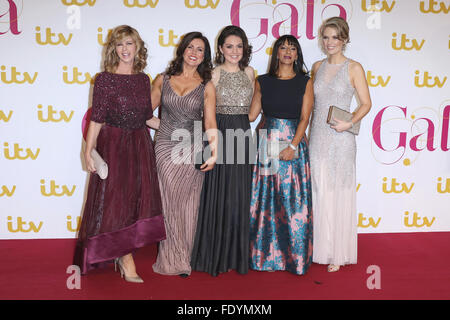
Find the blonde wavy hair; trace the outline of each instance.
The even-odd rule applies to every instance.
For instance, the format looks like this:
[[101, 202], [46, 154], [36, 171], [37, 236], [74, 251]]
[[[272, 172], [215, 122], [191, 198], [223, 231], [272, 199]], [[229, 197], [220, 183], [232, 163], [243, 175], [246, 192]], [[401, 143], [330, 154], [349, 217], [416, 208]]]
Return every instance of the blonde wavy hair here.
[[107, 40], [105, 46], [105, 53], [103, 66], [106, 72], [114, 73], [116, 69], [119, 64], [120, 59], [116, 52], [116, 45], [126, 37], [131, 37], [136, 44], [136, 55], [134, 61], [133, 67], [133, 71], [136, 73], [142, 72], [145, 68], [147, 64], [147, 50], [144, 42], [141, 38], [138, 32], [133, 28], [127, 25], [123, 25], [115, 27], [108, 35]]
[[327, 52], [326, 51], [323, 47], [323, 34], [326, 28], [330, 27], [336, 30], [339, 41], [340, 40], [344, 42], [343, 46], [343, 50], [345, 50], [347, 44], [350, 42], [349, 29], [348, 23], [342, 18], [340, 17], [331, 17], [324, 21], [320, 27], [319, 30], [318, 34], [319, 38], [319, 43], [320, 47], [325, 54]]

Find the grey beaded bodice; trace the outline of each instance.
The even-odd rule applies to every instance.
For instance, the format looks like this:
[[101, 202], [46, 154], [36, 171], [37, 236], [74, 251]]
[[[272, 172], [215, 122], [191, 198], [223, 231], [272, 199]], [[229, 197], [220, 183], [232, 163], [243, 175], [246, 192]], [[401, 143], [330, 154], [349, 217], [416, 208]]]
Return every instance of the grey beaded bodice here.
[[228, 72], [220, 68], [220, 77], [216, 89], [216, 113], [221, 114], [248, 114], [253, 94], [253, 87], [251, 81], [245, 72], [241, 70], [237, 72]]

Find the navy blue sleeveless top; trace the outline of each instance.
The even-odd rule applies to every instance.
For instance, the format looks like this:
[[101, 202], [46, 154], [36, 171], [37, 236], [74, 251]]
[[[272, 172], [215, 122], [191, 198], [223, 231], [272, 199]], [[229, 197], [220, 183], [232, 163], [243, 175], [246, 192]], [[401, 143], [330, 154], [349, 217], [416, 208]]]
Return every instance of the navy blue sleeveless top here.
[[260, 85], [262, 97], [261, 99], [263, 112], [266, 116], [283, 119], [299, 119], [301, 114], [302, 104], [306, 86], [309, 79], [309, 76], [298, 73], [294, 78], [287, 80], [282, 80], [268, 75], [270, 74], [265, 74], [258, 77], [258, 81]]

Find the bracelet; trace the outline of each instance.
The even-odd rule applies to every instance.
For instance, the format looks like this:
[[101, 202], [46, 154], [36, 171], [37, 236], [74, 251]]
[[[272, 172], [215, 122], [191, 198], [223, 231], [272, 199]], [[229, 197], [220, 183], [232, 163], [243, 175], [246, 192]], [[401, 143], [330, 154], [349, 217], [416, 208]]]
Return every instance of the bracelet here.
[[297, 150], [297, 147], [295, 146], [291, 143], [290, 142], [289, 147], [295, 151]]

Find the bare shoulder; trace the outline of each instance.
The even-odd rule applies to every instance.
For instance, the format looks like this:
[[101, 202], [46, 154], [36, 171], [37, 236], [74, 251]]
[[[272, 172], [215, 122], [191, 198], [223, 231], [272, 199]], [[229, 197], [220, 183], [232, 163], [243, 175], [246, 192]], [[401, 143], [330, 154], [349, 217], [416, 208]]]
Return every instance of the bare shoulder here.
[[221, 66], [218, 66], [212, 69], [212, 77], [216, 77], [221, 74], [220, 73]]
[[356, 74], [354, 73], [359, 73], [364, 72], [364, 68], [363, 67], [359, 62], [352, 59], [349, 59], [349, 70], [350, 72]]
[[311, 71], [311, 78], [315, 78], [314, 77], [323, 61], [324, 60], [318, 60], [320, 61], [316, 61], [312, 66]]
[[213, 80], [209, 81], [208, 81], [205, 86], [205, 94], [208, 94], [215, 93], [215, 87], [212, 81]]
[[213, 105], [215, 106], [216, 98], [216, 90], [214, 84], [212, 83], [212, 79], [211, 81], [209, 81], [205, 84], [204, 95], [205, 107]]
[[255, 83], [255, 92], [259, 92], [261, 91], [261, 87], [259, 81], [256, 80], [259, 78], [256, 78]]
[[360, 63], [354, 60], [350, 59], [349, 63], [348, 70], [350, 81], [351, 79], [352, 86], [356, 88], [367, 87], [366, 75], [364, 69]]
[[156, 77], [153, 81], [152, 86], [155, 87], [161, 87], [163, 81], [164, 75], [160, 73]]
[[221, 68], [222, 67], [218, 66], [213, 69], [211, 75], [212, 73], [212, 78], [213, 84], [217, 84], [220, 77], [220, 72]]
[[249, 66], [247, 66], [244, 70], [244, 71], [252, 82], [253, 81], [255, 80], [255, 71], [253, 67]]
[[317, 70], [320, 66], [324, 60], [318, 60], [320, 61], [316, 61], [312, 66], [312, 69], [313, 73], [315, 71], [317, 71]]

